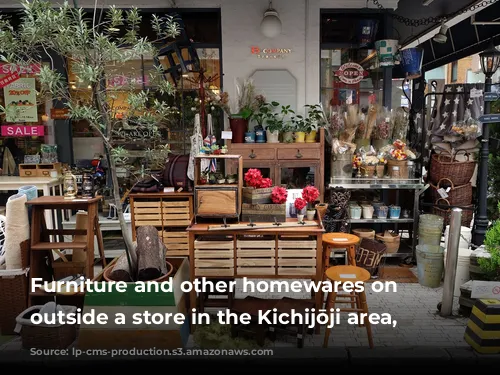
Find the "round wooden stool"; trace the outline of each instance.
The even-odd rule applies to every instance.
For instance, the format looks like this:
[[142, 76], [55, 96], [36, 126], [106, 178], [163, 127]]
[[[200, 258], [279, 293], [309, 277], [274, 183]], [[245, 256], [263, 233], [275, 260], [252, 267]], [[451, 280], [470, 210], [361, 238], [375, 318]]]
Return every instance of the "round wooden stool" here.
[[330, 254], [332, 249], [346, 249], [348, 257], [348, 264], [354, 266], [356, 265], [356, 247], [360, 242], [360, 238], [354, 235], [346, 233], [326, 233], [322, 235], [323, 251], [323, 257], [324, 271], [326, 271], [329, 267]]
[[[340, 312], [353, 312], [357, 313], [361, 322], [361, 313], [368, 314], [368, 308], [365, 291], [361, 292], [346, 293], [342, 293], [342, 284], [338, 288], [338, 293], [332, 292], [328, 294], [326, 306], [327, 313], [331, 311], [330, 309], [335, 309], [337, 304], [350, 304], [351, 308], [343, 308], [337, 306], [340, 310]], [[360, 267], [346, 265], [348, 266], [334, 266], [327, 269], [325, 273], [326, 278], [330, 280], [333, 284], [336, 282], [347, 282], [349, 281], [353, 283], [360, 282], [364, 283], [370, 279], [370, 273], [366, 270]], [[369, 345], [370, 348], [373, 348], [373, 340], [371, 326], [366, 314], [363, 319], [365, 324], [359, 324], [366, 327]], [[332, 330], [327, 328], [325, 335], [323, 347], [328, 347], [328, 342], [331, 331]]]

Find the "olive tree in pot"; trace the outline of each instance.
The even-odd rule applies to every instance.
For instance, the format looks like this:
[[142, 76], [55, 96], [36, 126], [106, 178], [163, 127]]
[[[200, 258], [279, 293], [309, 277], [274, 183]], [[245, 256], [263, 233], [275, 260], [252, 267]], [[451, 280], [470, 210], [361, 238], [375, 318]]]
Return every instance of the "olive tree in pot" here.
[[[155, 59], [158, 51], [154, 43], [140, 36], [141, 15], [136, 8], [125, 10], [111, 6], [104, 10], [96, 3], [93, 13], [87, 14], [84, 9], [70, 6], [67, 2], [55, 8], [50, 1], [38, 0], [26, 0], [21, 3], [22, 11], [17, 20], [18, 26], [12, 25], [7, 17], [0, 18], [0, 40], [1, 48], [0, 59], [14, 67], [26, 67], [32, 64], [40, 64], [45, 57], [53, 63], [42, 66], [37, 76], [40, 83], [39, 101], [55, 100], [67, 108], [71, 119], [87, 121], [100, 137], [106, 150], [111, 178], [113, 198], [125, 244], [128, 263], [131, 267], [130, 252], [133, 246], [123, 214], [119, 181], [116, 171], [127, 158], [126, 153], [117, 140], [122, 138], [122, 129], [155, 129], [166, 122], [176, 111], [165, 102], [154, 97], [152, 91], [139, 89], [133, 80], [136, 74], [125, 69], [127, 62], [144, 58]], [[180, 34], [179, 26], [174, 17], [168, 16], [161, 18], [153, 16], [151, 28], [156, 32], [157, 43], [164, 43]], [[66, 76], [55, 70], [54, 56], [58, 56], [71, 65], [75, 80], [83, 87], [88, 87], [88, 100], [84, 100], [73, 91], [69, 90]], [[150, 86], [155, 86], [158, 94], [169, 96], [175, 92], [173, 86], [164, 79], [162, 67], [156, 67], [149, 75]], [[114, 76], [127, 77], [120, 85], [111, 87], [106, 84]], [[128, 112], [118, 117], [120, 101], [126, 101]], [[6, 108], [0, 106], [0, 112], [5, 114]]]

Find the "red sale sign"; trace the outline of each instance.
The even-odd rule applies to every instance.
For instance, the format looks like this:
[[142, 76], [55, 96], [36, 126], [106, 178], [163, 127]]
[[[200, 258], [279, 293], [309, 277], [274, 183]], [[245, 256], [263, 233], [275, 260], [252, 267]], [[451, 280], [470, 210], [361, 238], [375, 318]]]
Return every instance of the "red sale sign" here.
[[5, 125], [1, 127], [1, 135], [4, 137], [18, 137], [39, 136], [43, 136], [45, 127], [43, 126], [36, 126], [14, 125]]
[[8, 75], [2, 78], [0, 78], [0, 88], [3, 88], [13, 82], [19, 79], [20, 78], [18, 73], [17, 72], [13, 72]]

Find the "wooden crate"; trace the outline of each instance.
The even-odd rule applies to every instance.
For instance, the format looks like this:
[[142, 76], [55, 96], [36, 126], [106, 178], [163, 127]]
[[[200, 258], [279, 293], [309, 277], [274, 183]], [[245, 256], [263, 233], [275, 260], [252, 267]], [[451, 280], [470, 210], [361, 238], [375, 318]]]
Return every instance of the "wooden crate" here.
[[274, 238], [262, 237], [263, 238], [241, 237], [237, 240], [236, 261], [237, 269], [236, 274], [240, 276], [276, 275], [276, 242]]
[[54, 171], [58, 173], [59, 176], [62, 172], [62, 170], [61, 163], [57, 162], [58, 163], [42, 163], [37, 165], [37, 176], [40, 177], [50, 177], [52, 171]]
[[190, 212], [189, 201], [176, 201], [164, 200], [162, 203], [162, 210], [163, 226], [179, 226], [184, 225], [189, 226], [191, 223], [191, 217]]
[[167, 248], [167, 256], [189, 256], [189, 240], [188, 233], [184, 231], [159, 231], [159, 234]]
[[315, 240], [300, 238], [292, 238], [288, 237], [285, 239], [281, 237], [278, 241], [278, 275], [316, 276], [316, 263], [317, 241]]
[[194, 245], [194, 258], [195, 276], [211, 276], [215, 277], [220, 276], [234, 276], [234, 239], [222, 239], [220, 240], [195, 240]]
[[160, 201], [140, 201], [134, 200], [134, 218], [136, 227], [141, 226], [162, 226], [162, 216], [161, 205]]
[[275, 222], [275, 220], [278, 222], [286, 222], [286, 204], [252, 204], [242, 203], [242, 222]]
[[271, 195], [273, 188], [267, 188], [257, 189], [249, 187], [244, 187], [242, 190], [242, 202], [249, 204], [272, 204]]
[[19, 164], [19, 176], [22, 177], [38, 177], [37, 172], [37, 165], [35, 164]]

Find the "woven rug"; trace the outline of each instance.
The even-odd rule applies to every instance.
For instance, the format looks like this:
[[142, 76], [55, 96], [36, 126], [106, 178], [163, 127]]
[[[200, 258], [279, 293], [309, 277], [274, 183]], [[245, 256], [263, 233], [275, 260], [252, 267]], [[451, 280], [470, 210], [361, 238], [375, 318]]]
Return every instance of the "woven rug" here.
[[370, 281], [394, 281], [400, 283], [418, 283], [418, 279], [411, 269], [412, 268], [397, 266], [381, 266], [379, 277], [377, 279], [373, 279]]

